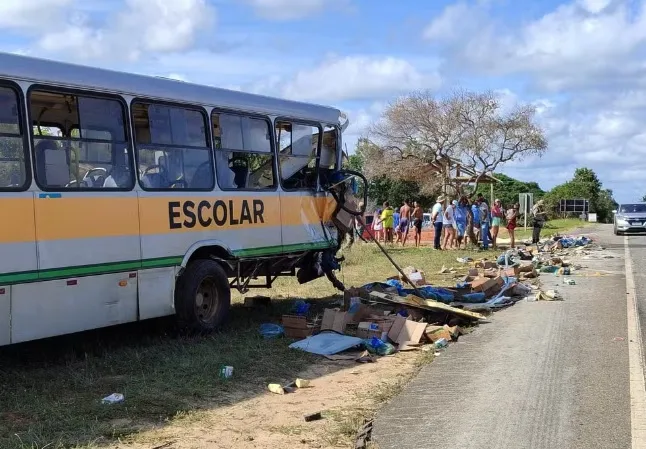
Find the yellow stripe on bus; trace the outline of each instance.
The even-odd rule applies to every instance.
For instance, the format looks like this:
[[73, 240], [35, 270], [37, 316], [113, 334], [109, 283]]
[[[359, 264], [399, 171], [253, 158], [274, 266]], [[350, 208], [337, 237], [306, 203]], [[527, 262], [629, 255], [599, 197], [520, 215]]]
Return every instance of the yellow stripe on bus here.
[[14, 198], [0, 199], [0, 243], [16, 243], [33, 242], [35, 238], [34, 203], [33, 197], [27, 197], [25, 198]]
[[[270, 226], [292, 226], [317, 224], [331, 219], [336, 203], [332, 197], [294, 196], [276, 196], [191, 197], [102, 197], [22, 198], [0, 199], [0, 205], [4, 218], [0, 227], [0, 243], [34, 242], [36, 235], [39, 241], [50, 240], [111, 237], [201, 231], [208, 230], [259, 229]], [[39, 225], [35, 227], [34, 214]]]

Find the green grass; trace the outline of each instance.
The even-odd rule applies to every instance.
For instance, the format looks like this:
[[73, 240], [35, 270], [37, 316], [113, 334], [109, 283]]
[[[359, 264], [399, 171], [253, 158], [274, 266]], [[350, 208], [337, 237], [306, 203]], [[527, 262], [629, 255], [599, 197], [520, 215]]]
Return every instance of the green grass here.
[[[268, 383], [288, 381], [308, 366], [322, 360], [303, 352], [290, 350], [286, 340], [263, 340], [257, 333], [262, 322], [277, 322], [297, 298], [309, 299], [320, 309], [342, 298], [324, 277], [302, 286], [293, 278], [280, 278], [272, 291], [253, 291], [249, 294], [270, 294], [273, 306], [269, 312], [233, 307], [229, 324], [218, 333], [197, 337], [179, 335], [166, 320], [156, 320], [39, 342], [0, 348], [0, 449], [50, 449], [95, 447], [117, 439], [128, 442], [141, 430], [164, 424], [171, 420], [199, 420], [201, 411], [237, 402], [264, 392]], [[388, 251], [401, 267], [411, 265], [425, 271], [427, 279], [435, 285], [453, 286], [456, 274], [437, 274], [442, 266], [466, 269], [456, 261], [456, 257], [496, 257], [495, 252], [455, 251], [434, 251], [428, 248], [394, 247]], [[343, 251], [347, 259], [338, 277], [348, 286], [359, 286], [371, 281], [380, 281], [398, 273], [373, 244], [357, 244]], [[399, 388], [385, 383], [387, 391], [370, 392], [375, 404], [385, 401]], [[101, 405], [101, 398], [115, 392], [126, 394], [124, 404]], [[220, 365], [234, 366], [234, 378], [225, 381], [217, 376]], [[340, 431], [335, 434], [347, 435], [357, 422], [339, 422]], [[376, 405], [372, 405], [358, 415], [362, 419], [374, 412]], [[566, 222], [555, 228], [563, 232]], [[279, 431], [298, 432], [287, 428]]]

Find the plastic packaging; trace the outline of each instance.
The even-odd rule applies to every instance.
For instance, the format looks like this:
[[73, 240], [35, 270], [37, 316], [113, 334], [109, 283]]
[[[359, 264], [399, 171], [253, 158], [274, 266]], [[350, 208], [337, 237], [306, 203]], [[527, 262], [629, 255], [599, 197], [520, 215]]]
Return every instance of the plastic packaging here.
[[226, 366], [222, 365], [219, 369], [218, 374], [220, 378], [227, 379], [231, 378], [233, 375], [233, 367], [231, 366]]
[[100, 401], [104, 404], [115, 404], [123, 402], [125, 399], [124, 395], [120, 393], [114, 393], [104, 398]]
[[310, 304], [307, 303], [301, 300], [298, 300], [294, 305], [294, 313], [297, 315], [305, 315], [309, 312]]
[[364, 343], [368, 351], [368, 352], [382, 356], [391, 354], [395, 352], [395, 347], [391, 344], [383, 341], [376, 337], [371, 337], [373, 338], [364, 340]]
[[444, 348], [448, 346], [448, 340], [447, 342], [446, 338], [439, 338], [434, 344], [437, 349]]
[[284, 330], [282, 326], [276, 324], [270, 323], [265, 323], [260, 326], [259, 332], [265, 339], [276, 338], [281, 336], [284, 334]]

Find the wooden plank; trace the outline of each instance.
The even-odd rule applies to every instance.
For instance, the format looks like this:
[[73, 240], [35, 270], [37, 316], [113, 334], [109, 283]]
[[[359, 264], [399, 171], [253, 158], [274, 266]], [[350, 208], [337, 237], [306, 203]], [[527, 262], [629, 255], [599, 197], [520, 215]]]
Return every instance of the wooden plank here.
[[405, 297], [377, 292], [371, 292], [370, 296], [376, 299], [392, 303], [434, 312], [444, 312], [453, 314], [465, 318], [477, 320], [486, 320], [485, 316], [481, 314], [449, 306], [440, 302], [431, 300], [426, 300], [413, 295], [409, 295]]

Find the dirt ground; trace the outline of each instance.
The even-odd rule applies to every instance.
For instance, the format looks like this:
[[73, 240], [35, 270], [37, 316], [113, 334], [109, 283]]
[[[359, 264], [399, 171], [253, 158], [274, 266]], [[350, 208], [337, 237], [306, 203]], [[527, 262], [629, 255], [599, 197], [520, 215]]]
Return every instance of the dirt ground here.
[[[228, 448], [245, 449], [260, 448], [264, 449], [353, 447], [352, 435], [355, 425], [361, 425], [362, 419], [351, 419], [369, 413], [394, 394], [401, 385], [418, 370], [420, 359], [425, 358], [424, 351], [398, 353], [388, 357], [381, 357], [374, 363], [359, 363], [352, 361], [331, 361], [324, 359], [298, 376], [304, 379], [311, 379], [311, 386], [286, 395], [267, 393], [229, 406], [210, 411], [201, 411], [175, 420], [163, 427], [143, 431], [135, 436], [132, 442], [113, 444], [110, 448], [129, 449], [221, 449]], [[303, 416], [322, 411], [323, 419], [306, 423]]]

